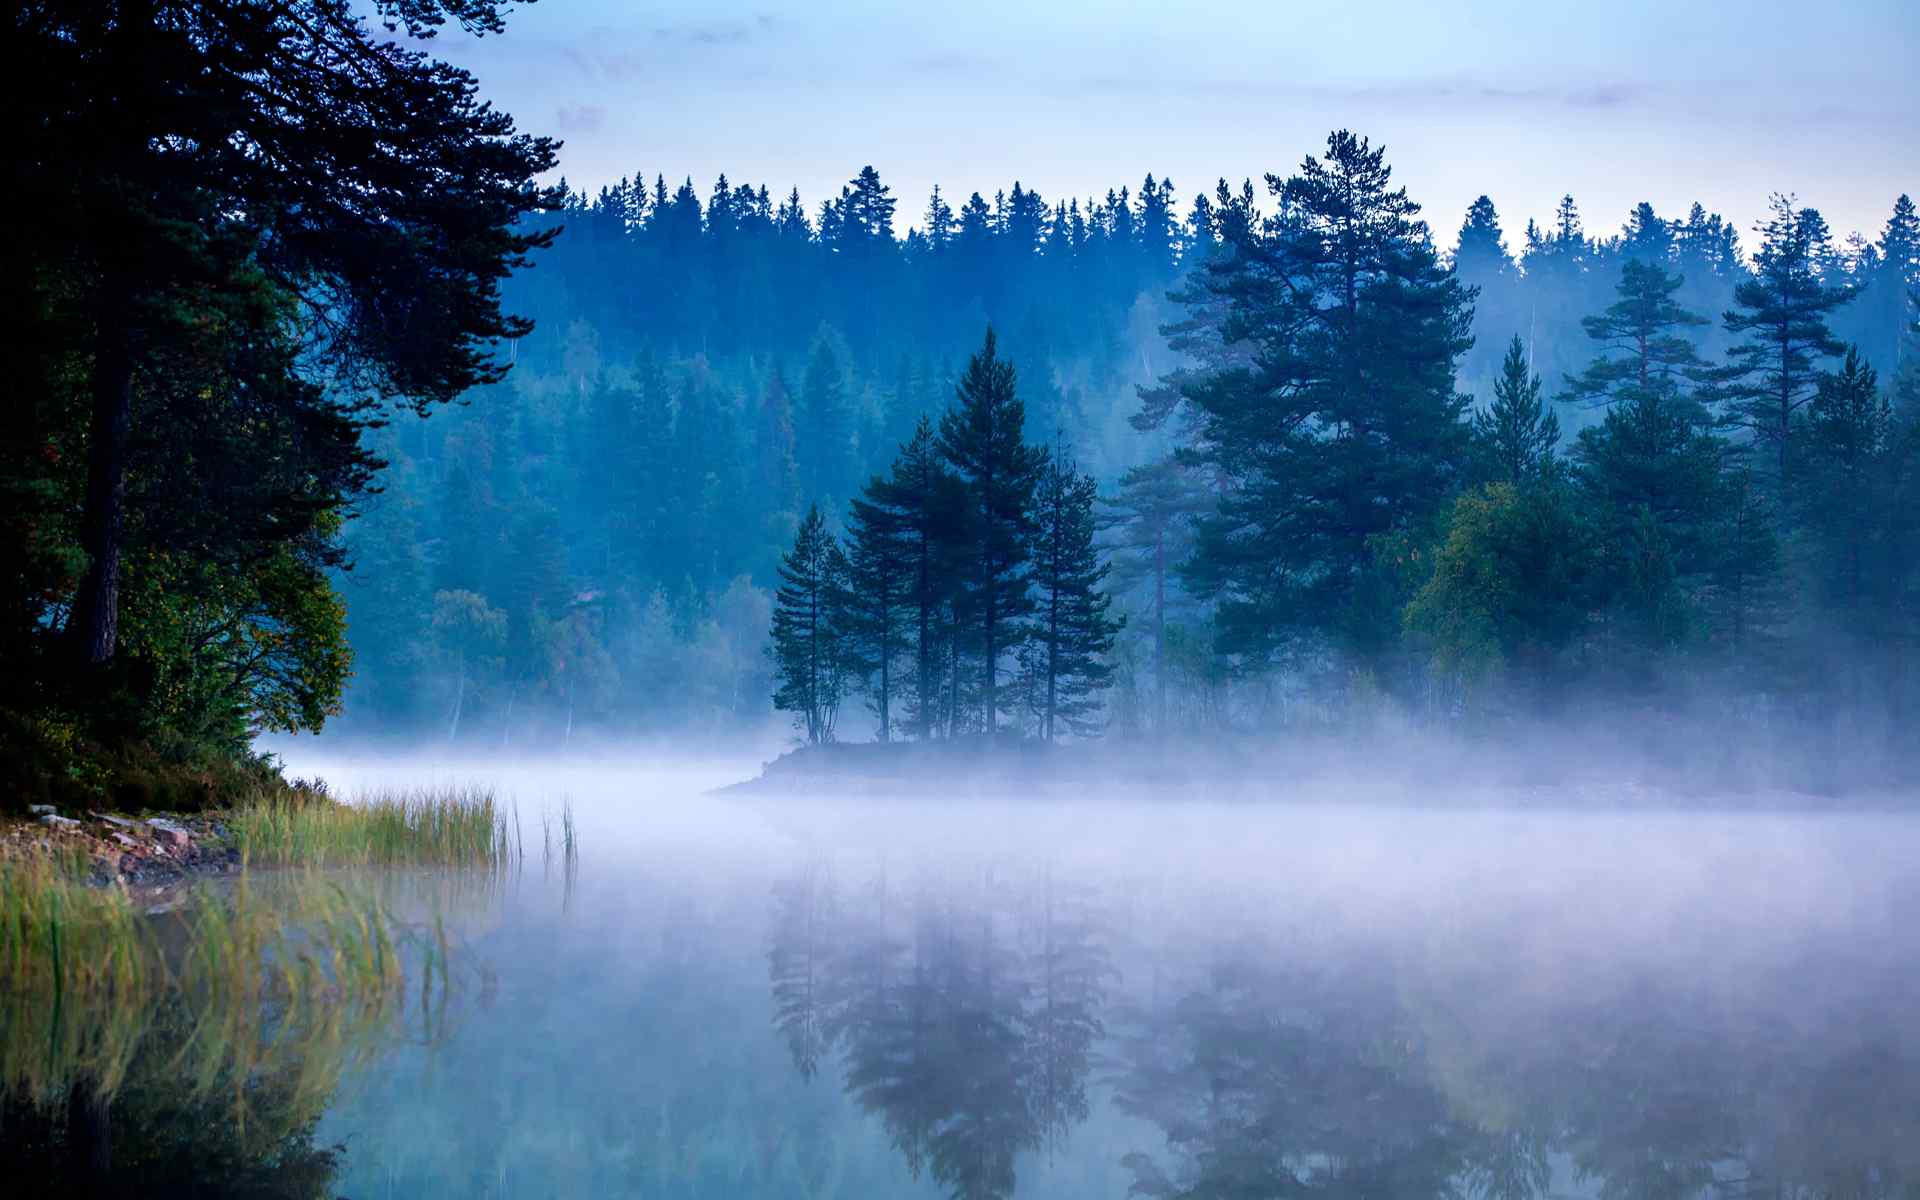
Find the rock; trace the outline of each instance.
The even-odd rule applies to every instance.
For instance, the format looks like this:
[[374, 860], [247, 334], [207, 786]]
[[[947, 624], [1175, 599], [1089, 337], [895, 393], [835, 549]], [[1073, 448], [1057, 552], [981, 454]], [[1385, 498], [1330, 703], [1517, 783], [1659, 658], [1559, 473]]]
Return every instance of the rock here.
[[92, 811], [89, 815], [93, 818], [111, 826], [121, 829], [130, 830], [137, 828], [139, 823], [130, 819]]
[[40, 823], [56, 829], [65, 828], [78, 828], [81, 823], [77, 820], [51, 813], [40, 816]]
[[115, 832], [110, 835], [111, 840], [129, 850], [135, 849], [139, 844], [135, 839], [124, 833]]
[[191, 831], [182, 826], [162, 818], [155, 818], [146, 822], [155, 834], [156, 840], [161, 846], [176, 849], [185, 849], [191, 844], [192, 838]]
[[29, 814], [37, 816], [55, 815], [56, 810], [54, 806], [45, 804], [29, 805]]

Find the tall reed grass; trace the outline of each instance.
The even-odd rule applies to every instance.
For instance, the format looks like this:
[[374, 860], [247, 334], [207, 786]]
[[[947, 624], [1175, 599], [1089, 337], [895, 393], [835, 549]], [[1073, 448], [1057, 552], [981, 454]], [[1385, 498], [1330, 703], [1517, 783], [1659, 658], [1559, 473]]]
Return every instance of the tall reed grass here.
[[300, 802], [262, 799], [243, 804], [228, 815], [228, 825], [244, 858], [251, 863], [324, 867], [417, 866], [502, 869], [511, 864], [517, 849], [516, 824], [490, 788], [480, 787], [443, 787], [369, 793], [341, 803], [322, 796]]
[[398, 1034], [417, 986], [424, 1033], [432, 1038], [444, 1024], [454, 979], [449, 937], [438, 913], [429, 924], [403, 925], [374, 893], [298, 872], [257, 887], [243, 875], [233, 887], [202, 885], [179, 910], [146, 915], [123, 888], [98, 888], [43, 856], [0, 857], [0, 1091], [56, 1107], [77, 1090], [107, 1102], [136, 1072], [191, 1101], [230, 1098], [232, 1119], [247, 1121], [249, 1098], [265, 1077], [296, 1101], [288, 1111], [314, 1112], [348, 1066], [364, 1061]]

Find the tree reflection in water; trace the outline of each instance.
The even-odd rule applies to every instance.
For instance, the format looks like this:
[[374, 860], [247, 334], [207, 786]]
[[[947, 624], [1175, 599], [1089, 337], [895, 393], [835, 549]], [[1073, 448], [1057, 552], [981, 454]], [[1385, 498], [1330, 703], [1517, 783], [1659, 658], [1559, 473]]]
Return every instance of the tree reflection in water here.
[[[403, 1042], [437, 1043], [457, 1013], [449, 1001], [474, 972], [449, 941], [445, 913], [489, 903], [490, 889], [456, 877], [405, 876], [366, 886], [296, 873], [225, 889], [201, 889], [179, 911], [146, 917], [116, 915], [112, 898], [49, 881], [87, 920], [13, 943], [21, 956], [0, 986], [0, 1179], [34, 1197], [329, 1197], [345, 1147], [317, 1142], [314, 1131], [345, 1073]], [[112, 974], [98, 969], [109, 943], [96, 944], [103, 929], [112, 933]], [[95, 952], [76, 961], [72, 942]]]
[[[1920, 980], [1911, 961], [1864, 973], [1816, 943], [1794, 944], [1765, 966], [1729, 971], [1724, 963], [1600, 957], [1604, 970], [1545, 974], [1500, 947], [1528, 944], [1509, 930], [1479, 929], [1463, 942], [1343, 929], [1260, 928], [1260, 921], [1213, 921], [1151, 932], [1101, 916], [1124, 906], [1043, 870], [843, 885], [817, 860], [775, 886], [769, 966], [776, 1025], [802, 1074], [829, 1073], [884, 1129], [909, 1166], [963, 1200], [1014, 1195], [1018, 1156], [1060, 1143], [1088, 1120], [1140, 1121], [1158, 1137], [1123, 1154], [1131, 1195], [1142, 1197], [1450, 1197], [1519, 1200], [1559, 1195], [1666, 1200], [1767, 1196], [1778, 1200], [1890, 1200], [1920, 1196]], [[1115, 960], [1141, 966], [1124, 986]], [[1484, 936], [1470, 964], [1458, 952]]]
[[776, 1026], [785, 1038], [797, 1069], [809, 1076], [836, 1054], [846, 1091], [880, 1120], [916, 1178], [924, 1171], [957, 1197], [1005, 1197], [1015, 1194], [1015, 1155], [1062, 1140], [1089, 1115], [1088, 1087], [1113, 970], [1089, 896], [1042, 873], [1022, 880], [983, 874], [941, 887], [921, 880], [903, 894], [891, 891], [884, 875], [853, 889], [841, 890], [824, 863], [814, 862], [774, 888], [774, 920], [769, 962]]

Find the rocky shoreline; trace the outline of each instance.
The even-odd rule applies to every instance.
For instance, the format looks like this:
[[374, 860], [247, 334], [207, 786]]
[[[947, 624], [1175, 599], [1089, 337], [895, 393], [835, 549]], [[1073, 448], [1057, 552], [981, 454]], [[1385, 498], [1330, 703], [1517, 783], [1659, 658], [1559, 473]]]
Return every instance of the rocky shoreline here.
[[0, 830], [0, 853], [84, 856], [87, 882], [97, 887], [123, 886], [140, 894], [163, 893], [192, 878], [238, 873], [242, 858], [219, 814], [155, 814], [139, 818], [91, 810], [83, 816], [62, 815], [45, 804], [32, 807], [29, 821], [10, 820]]

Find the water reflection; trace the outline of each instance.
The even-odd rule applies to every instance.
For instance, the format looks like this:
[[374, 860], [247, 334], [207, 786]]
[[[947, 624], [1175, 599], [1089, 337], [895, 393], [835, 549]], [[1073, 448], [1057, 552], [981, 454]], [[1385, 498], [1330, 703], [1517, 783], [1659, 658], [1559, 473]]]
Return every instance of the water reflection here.
[[1920, 975], [1912, 949], [1799, 936], [1675, 955], [1659, 943], [1550, 947], [1585, 930], [1591, 913], [1434, 914], [1385, 923], [1345, 920], [1302, 894], [1292, 914], [1272, 895], [1242, 904], [1131, 905], [1132, 884], [1067, 884], [1047, 865], [839, 877], [825, 859], [811, 858], [773, 885], [767, 966], [773, 1020], [799, 1076], [828, 1078], [882, 1126], [909, 1170], [960, 1200], [1014, 1196], [1043, 1149], [1060, 1149], [1089, 1121], [1125, 1124], [1133, 1140], [1120, 1155], [1128, 1195], [1143, 1197], [1471, 1197], [1504, 1200], [1554, 1196], [1689, 1200], [1707, 1197], [1854, 1198], [1920, 1196]]
[[845, 1088], [864, 1111], [878, 1117], [915, 1178], [924, 1171], [955, 1196], [1010, 1197], [1016, 1186], [1015, 1155], [1062, 1138], [1089, 1116], [1088, 1085], [1113, 973], [1096, 910], [1083, 890], [1058, 884], [1051, 875], [1021, 880], [987, 874], [939, 888], [924, 881], [896, 895], [884, 876], [842, 893], [823, 864], [813, 863], [774, 889], [773, 929], [768, 959], [775, 1024], [785, 1038], [796, 1070], [808, 1078], [837, 1054]]
[[[530, 856], [524, 879], [468, 897], [459, 881], [385, 879], [388, 911], [415, 931], [406, 980], [364, 1041], [325, 1032], [339, 1005], [267, 1002], [249, 1045], [282, 1047], [281, 1057], [214, 1054], [195, 1011], [145, 1005], [137, 1035], [50, 1021], [47, 1006], [0, 1009], [0, 1075], [41, 1085], [0, 1114], [0, 1193], [393, 1197], [931, 1197], [1369, 1197], [1915, 1200], [1920, 1182], [1920, 948], [1909, 919], [1920, 907], [1920, 826], [1899, 822], [1599, 819], [1115, 810], [925, 811], [665, 805], [642, 811], [584, 804], [578, 871]], [[104, 1114], [110, 1160], [83, 1172], [88, 1114], [73, 1115], [75, 1063], [94, 1070], [126, 1064]], [[419, 985], [445, 911], [454, 1000], [435, 971], [424, 1003]]]
[[468, 877], [407, 872], [370, 876], [292, 872], [193, 889], [173, 905], [144, 915], [120, 893], [92, 890], [41, 871], [47, 915], [9, 931], [6, 975], [0, 977], [0, 1177], [36, 1196], [332, 1197], [345, 1146], [316, 1137], [316, 1128], [347, 1076], [401, 1045], [443, 1041], [457, 1013], [453, 998], [486, 981], [483, 970], [460, 953], [461, 921], [488, 905], [493, 889]]

